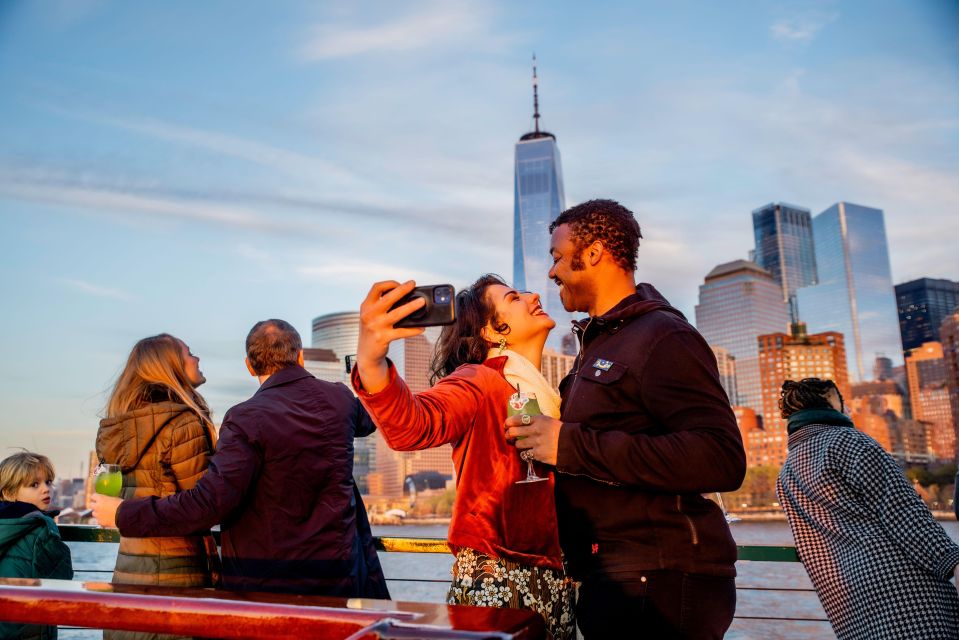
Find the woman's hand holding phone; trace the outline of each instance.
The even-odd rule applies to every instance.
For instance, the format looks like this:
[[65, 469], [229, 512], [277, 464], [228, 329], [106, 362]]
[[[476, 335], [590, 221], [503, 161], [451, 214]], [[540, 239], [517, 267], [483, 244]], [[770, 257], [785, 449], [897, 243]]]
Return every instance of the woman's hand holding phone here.
[[394, 328], [395, 323], [421, 308], [427, 303], [424, 299], [419, 298], [391, 310], [392, 306], [416, 287], [415, 282], [411, 280], [404, 283], [390, 280], [375, 283], [360, 307], [360, 317], [359, 336], [356, 360], [357, 372], [364, 390], [370, 393], [377, 393], [386, 387], [389, 381], [389, 373], [386, 357], [391, 341], [417, 336], [424, 332], [424, 328]]

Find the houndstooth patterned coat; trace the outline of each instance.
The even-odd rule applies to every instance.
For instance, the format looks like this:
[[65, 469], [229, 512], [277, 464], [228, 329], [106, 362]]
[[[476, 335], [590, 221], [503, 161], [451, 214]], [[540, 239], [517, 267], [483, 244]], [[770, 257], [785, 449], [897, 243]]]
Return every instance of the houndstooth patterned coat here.
[[949, 577], [959, 560], [959, 547], [950, 539], [915, 492], [895, 461], [872, 438], [853, 428], [814, 424], [804, 427], [789, 436], [789, 454], [777, 481], [777, 494], [790, 523], [799, 557], [808, 573], [839, 640], [926, 639], [959, 638], [959, 596]]

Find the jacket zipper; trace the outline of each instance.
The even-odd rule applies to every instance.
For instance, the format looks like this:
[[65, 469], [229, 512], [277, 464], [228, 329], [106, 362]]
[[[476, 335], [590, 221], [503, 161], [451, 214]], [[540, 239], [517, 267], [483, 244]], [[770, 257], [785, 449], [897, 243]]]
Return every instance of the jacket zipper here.
[[683, 515], [686, 519], [690, 530], [693, 545], [698, 545], [699, 543], [698, 536], [695, 525], [691, 517], [682, 510], [682, 496], [679, 494], [676, 495], [676, 503], [677, 511]]
[[577, 336], [580, 348], [575, 364], [575, 374], [578, 379], [583, 360], [584, 342], [585, 334], [593, 318], [589, 317], [587, 323], [580, 332], [579, 331]]
[[[591, 316], [585, 326], [578, 334], [578, 339], [580, 348], [575, 365], [575, 372], [574, 385], [578, 383], [578, 379], [580, 376], [580, 370], [582, 365], [584, 352], [584, 338], [587, 330], [593, 319]], [[622, 484], [617, 482], [596, 478], [588, 474], [581, 474], [564, 472], [564, 475], [583, 477], [587, 478], [591, 480], [613, 486], [622, 486]]]

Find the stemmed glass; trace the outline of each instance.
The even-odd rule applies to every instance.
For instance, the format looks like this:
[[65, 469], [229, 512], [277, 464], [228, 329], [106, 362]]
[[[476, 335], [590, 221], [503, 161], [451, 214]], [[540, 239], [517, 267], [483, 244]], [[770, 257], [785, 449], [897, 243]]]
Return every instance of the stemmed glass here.
[[94, 489], [96, 493], [103, 495], [115, 497], [119, 497], [122, 489], [122, 475], [119, 465], [101, 463], [95, 468], [94, 475], [95, 480]]
[[[541, 411], [539, 407], [538, 402], [534, 394], [525, 393], [517, 389], [517, 392], [510, 396], [508, 403], [507, 416], [522, 415], [541, 415]], [[529, 450], [523, 450], [520, 454], [520, 458], [527, 462], [527, 475], [525, 479], [517, 481], [516, 484], [531, 483], [548, 480], [548, 478], [539, 477], [535, 472], [533, 464], [533, 453]], [[522, 439], [522, 437], [518, 437], [517, 440]]]
[[716, 500], [722, 511], [724, 515], [726, 522], [730, 524], [738, 522], [742, 519], [728, 512], [725, 506], [722, 496], [720, 492], [715, 492]]

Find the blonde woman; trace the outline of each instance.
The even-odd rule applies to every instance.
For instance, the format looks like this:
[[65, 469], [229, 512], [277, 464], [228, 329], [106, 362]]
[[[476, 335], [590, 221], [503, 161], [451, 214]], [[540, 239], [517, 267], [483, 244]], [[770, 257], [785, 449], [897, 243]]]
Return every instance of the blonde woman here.
[[[111, 394], [97, 434], [96, 449], [100, 462], [119, 465], [123, 475], [122, 499], [152, 496], [165, 497], [193, 487], [206, 469], [215, 447], [216, 436], [207, 403], [195, 389], [206, 381], [199, 367], [199, 360], [184, 342], [168, 333], [141, 339], [133, 348]], [[213, 575], [218, 564], [214, 542], [209, 534], [184, 537], [122, 538], [113, 578], [114, 583], [202, 587], [213, 586]]]

